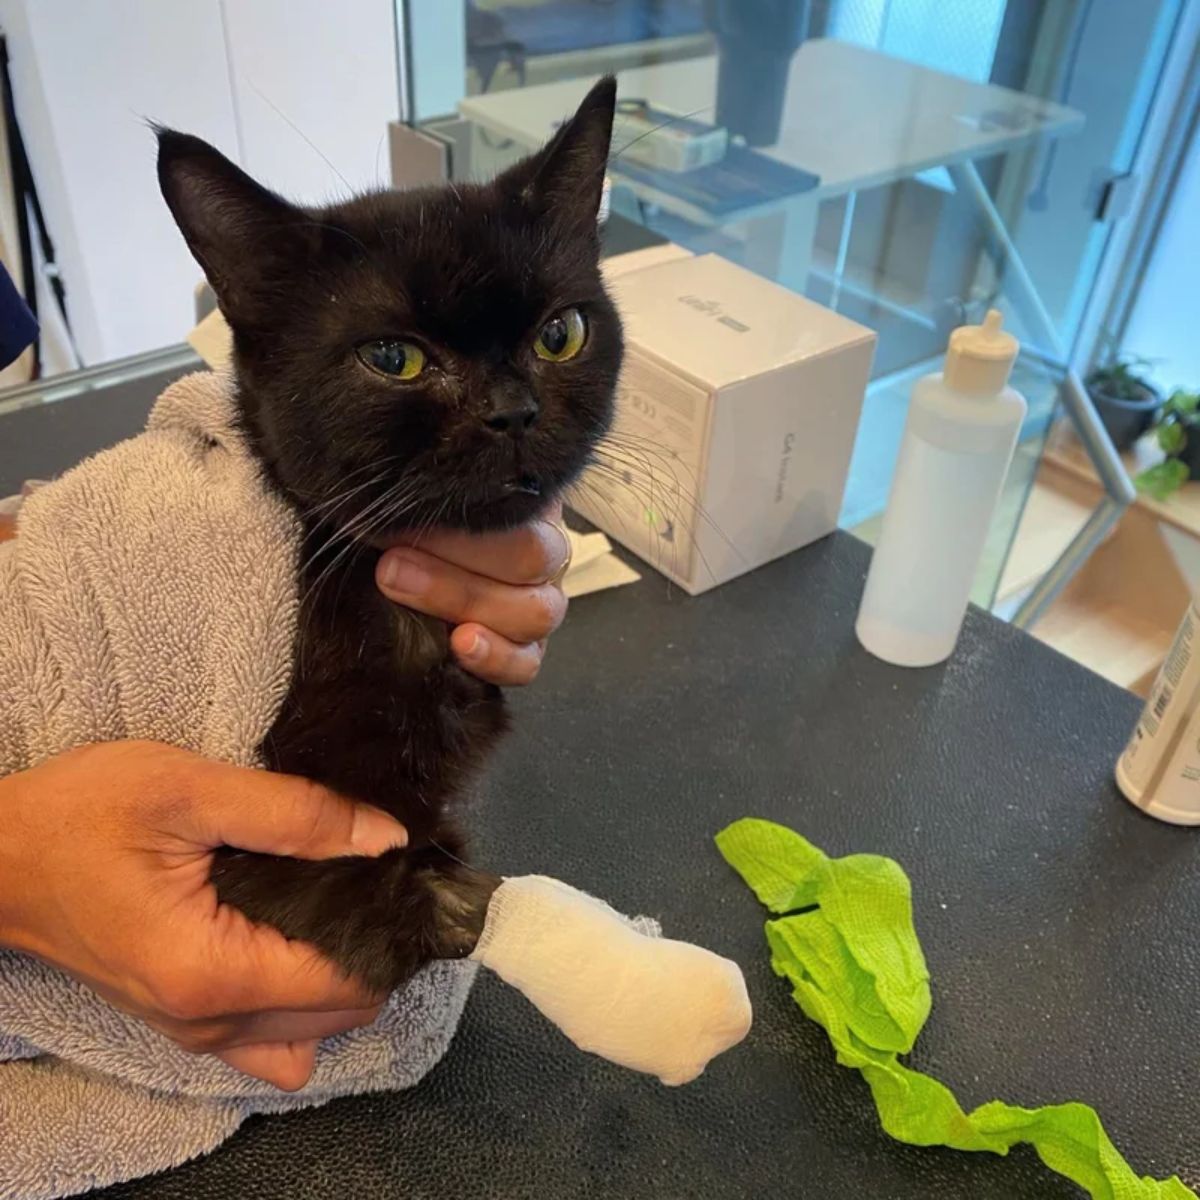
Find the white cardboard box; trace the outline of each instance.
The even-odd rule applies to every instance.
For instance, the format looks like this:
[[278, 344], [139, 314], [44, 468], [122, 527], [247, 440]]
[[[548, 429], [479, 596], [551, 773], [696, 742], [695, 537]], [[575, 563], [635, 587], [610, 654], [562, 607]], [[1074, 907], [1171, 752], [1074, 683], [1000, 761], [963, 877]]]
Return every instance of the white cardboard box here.
[[676, 252], [627, 263], [643, 251], [613, 260], [605, 273], [626, 327], [626, 358], [619, 386], [614, 430], [571, 500], [576, 510], [694, 595], [820, 538], [836, 526], [875, 342], [874, 332], [714, 255], [682, 257]]

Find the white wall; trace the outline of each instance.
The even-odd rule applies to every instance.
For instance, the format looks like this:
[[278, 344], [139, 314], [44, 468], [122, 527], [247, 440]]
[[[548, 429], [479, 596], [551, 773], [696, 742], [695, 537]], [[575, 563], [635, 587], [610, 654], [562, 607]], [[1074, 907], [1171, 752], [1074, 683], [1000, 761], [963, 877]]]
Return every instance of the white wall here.
[[9, 35], [16, 108], [67, 288], [76, 339], [85, 362], [99, 362], [178, 341], [189, 326], [190, 294], [196, 270], [159, 196], [154, 171], [154, 139], [144, 123], [153, 118], [229, 144], [234, 128], [218, 0], [110, 0], [103, 4], [80, 4], [73, 0], [0, 0], [0, 21]]
[[235, 108], [244, 167], [271, 187], [294, 198], [312, 202], [344, 195], [348, 189], [387, 185], [389, 176], [386, 125], [400, 115], [393, 5], [390, 0], [225, 0], [223, 6]]
[[[398, 109], [392, 0], [235, 0], [105, 0], [104, 4], [65, 0], [0, 0], [0, 24], [9, 37], [18, 114], [68, 289], [71, 315], [83, 359], [90, 365], [180, 341], [193, 321], [192, 292], [199, 275], [159, 195], [154, 170], [154, 140], [144, 122], [156, 120], [205, 137], [273, 186], [298, 197], [316, 199], [346, 190], [334, 172], [254, 89], [261, 91], [317, 145], [355, 187], [375, 181], [376, 147]], [[380, 172], [386, 174], [386, 150], [379, 150]]]

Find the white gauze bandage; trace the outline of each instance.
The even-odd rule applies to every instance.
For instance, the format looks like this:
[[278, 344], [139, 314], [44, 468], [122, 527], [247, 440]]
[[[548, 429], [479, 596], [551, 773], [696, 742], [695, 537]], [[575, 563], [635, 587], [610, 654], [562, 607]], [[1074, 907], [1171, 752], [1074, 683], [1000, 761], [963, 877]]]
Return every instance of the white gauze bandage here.
[[697, 1078], [712, 1058], [740, 1041], [750, 1029], [751, 1009], [742, 973], [735, 963], [700, 947], [643, 933], [629, 920], [608, 905], [557, 880], [537, 875], [506, 879], [493, 894], [481, 939], [471, 957], [519, 990], [579, 1048], [635, 1070], [658, 1076], [664, 1084], [679, 1085]]

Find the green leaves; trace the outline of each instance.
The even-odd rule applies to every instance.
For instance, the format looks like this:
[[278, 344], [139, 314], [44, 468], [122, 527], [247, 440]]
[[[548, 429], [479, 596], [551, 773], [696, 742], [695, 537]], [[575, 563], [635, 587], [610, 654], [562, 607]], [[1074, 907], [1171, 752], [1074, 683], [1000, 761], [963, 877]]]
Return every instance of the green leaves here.
[[1189, 467], [1177, 458], [1185, 452], [1190, 436], [1200, 437], [1200, 393], [1178, 389], [1169, 396], [1156, 418], [1155, 435], [1159, 446], [1167, 456], [1166, 460], [1139, 473], [1134, 480], [1136, 487], [1159, 501], [1164, 501], [1189, 479]]
[[1187, 465], [1177, 458], [1171, 458], [1139, 473], [1134, 480], [1136, 487], [1160, 501], [1165, 500], [1188, 480], [1189, 472]]
[[1164, 415], [1174, 415], [1184, 418], [1194, 417], [1200, 407], [1200, 392], [1190, 392], [1184, 389], [1176, 389], [1168, 398], [1164, 404], [1162, 411]]
[[788, 980], [804, 1014], [825, 1028], [840, 1064], [860, 1071], [870, 1087], [884, 1130], [905, 1143], [1004, 1154], [1016, 1143], [1030, 1143], [1049, 1168], [1080, 1185], [1096, 1200], [1198, 1200], [1177, 1177], [1162, 1182], [1137, 1176], [1109, 1141], [1095, 1111], [1083, 1103], [1070, 1103], [1029, 1110], [995, 1100], [965, 1114], [948, 1088], [935, 1079], [900, 1064], [897, 1055], [910, 1051], [930, 1011], [929, 975], [912, 920], [910, 884], [902, 869], [891, 859], [867, 854], [832, 859], [792, 830], [771, 822], [749, 818], [735, 822], [716, 836], [718, 850], [770, 911], [786, 914], [765, 924], [774, 971]]
[[1177, 423], [1159, 425], [1156, 431], [1157, 440], [1161, 449], [1169, 455], [1180, 454], [1186, 445], [1187, 434], [1183, 426]]

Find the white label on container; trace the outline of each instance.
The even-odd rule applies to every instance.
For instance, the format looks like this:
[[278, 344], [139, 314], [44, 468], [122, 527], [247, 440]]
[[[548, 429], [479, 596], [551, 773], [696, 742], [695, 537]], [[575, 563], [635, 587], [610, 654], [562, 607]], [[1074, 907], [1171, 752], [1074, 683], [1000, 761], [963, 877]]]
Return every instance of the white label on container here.
[[1146, 788], [1155, 782], [1156, 771], [1175, 747], [1180, 726], [1193, 707], [1189, 702], [1200, 684], [1200, 660], [1194, 653], [1195, 634], [1200, 624], [1200, 614], [1193, 603], [1186, 613], [1165, 661], [1159, 672], [1131, 739], [1122, 757], [1122, 767], [1127, 783], [1137, 791], [1136, 801]]

